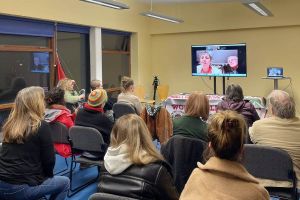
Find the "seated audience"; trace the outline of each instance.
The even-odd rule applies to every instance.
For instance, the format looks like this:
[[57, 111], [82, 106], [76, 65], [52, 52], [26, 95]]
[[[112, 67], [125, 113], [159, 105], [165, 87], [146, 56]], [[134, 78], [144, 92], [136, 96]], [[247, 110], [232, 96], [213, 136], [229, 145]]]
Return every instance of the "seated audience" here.
[[[63, 124], [68, 128], [74, 126], [75, 113], [71, 114], [70, 110], [65, 107], [64, 95], [65, 91], [57, 87], [49, 91], [46, 96], [45, 100], [47, 105], [47, 108], [45, 112], [45, 121], [51, 123], [55, 122], [59, 122]], [[54, 146], [57, 153], [66, 158], [70, 156], [71, 156], [72, 152], [71, 151], [71, 146], [68, 144], [55, 143]]]
[[38, 199], [50, 194], [50, 200], [62, 200], [66, 198], [69, 187], [69, 179], [64, 176], [53, 176], [53, 171], [55, 160], [54, 148], [52, 143], [51, 132], [48, 122], [43, 121], [45, 108], [44, 99], [44, 90], [40, 87], [29, 87], [21, 90], [17, 95], [15, 101], [15, 105], [12, 110], [10, 115], [3, 128], [3, 142], [0, 154], [0, 200], [11, 200]]
[[101, 174], [99, 186], [100, 192], [106, 193], [138, 199], [169, 200], [178, 199], [178, 194], [175, 188], [172, 178], [170, 166], [163, 160], [163, 158], [155, 148], [152, 142], [149, 131], [141, 118], [134, 114], [128, 114], [119, 118], [113, 128], [111, 135], [111, 142], [104, 159], [105, 171]]
[[225, 111], [214, 114], [210, 120], [208, 128], [208, 136], [209, 140], [208, 149], [210, 152], [211, 157], [204, 165], [198, 162], [198, 168], [194, 169], [181, 195], [180, 199], [184, 200], [201, 199], [209, 200], [224, 199], [253, 200], [269, 200], [269, 196], [267, 192], [252, 175], [251, 176], [239, 161], [241, 158], [243, 150], [243, 140], [246, 129], [246, 123], [242, 116], [232, 111]]
[[243, 115], [247, 123], [248, 127], [251, 127], [254, 121], [259, 120], [259, 117], [252, 103], [248, 100], [244, 100], [244, 97], [242, 88], [237, 84], [229, 84], [226, 90], [225, 99], [217, 105], [217, 110], [232, 110], [237, 112], [238, 113]]
[[110, 139], [110, 135], [112, 128], [113, 124], [104, 113], [104, 112], [103, 108], [107, 99], [107, 95], [105, 90], [101, 89], [96, 89], [91, 92], [88, 98], [88, 102], [83, 104], [83, 108], [79, 109], [75, 121], [75, 125], [83, 126], [88, 127], [92, 127], [98, 130], [102, 135], [105, 143], [109, 144]]
[[78, 106], [78, 104], [79, 102], [84, 100], [85, 96], [84, 94], [78, 94], [78, 93], [74, 88], [75, 84], [76, 84], [74, 80], [66, 78], [59, 81], [57, 87], [58, 87], [64, 90], [65, 92], [64, 98], [67, 106], [71, 111], [73, 113]]
[[[295, 103], [292, 97], [290, 97], [288, 93], [280, 90], [273, 90], [267, 98], [268, 112], [269, 117], [260, 120], [255, 122], [251, 128], [249, 129], [249, 133], [251, 141], [256, 144], [274, 147], [279, 148], [286, 151], [291, 157], [293, 161], [294, 167], [298, 181], [297, 186], [300, 190], [300, 119], [295, 116], [296, 111], [295, 107]], [[276, 185], [276, 181], [272, 183]]]
[[[111, 120], [111, 121], [115, 121], [113, 119], [113, 114], [112, 110], [113, 104], [117, 101], [113, 99], [108, 97], [106, 102], [104, 108], [103, 108], [106, 114]], [[95, 79], [90, 82], [91, 91], [95, 90], [96, 89], [103, 89], [103, 87], [100, 80], [97, 80]]]
[[119, 94], [118, 98], [118, 102], [124, 102], [129, 104], [133, 106], [135, 109], [139, 116], [142, 110], [142, 106], [140, 101], [138, 97], [133, 94], [134, 90], [134, 83], [133, 79], [132, 79], [128, 77], [123, 77], [121, 81], [122, 92]]
[[95, 90], [96, 89], [102, 89], [103, 88], [100, 80], [97, 80], [95, 79], [90, 82], [91, 91]]
[[189, 97], [186, 103], [185, 110], [185, 115], [179, 118], [174, 119], [173, 122], [173, 135], [180, 135], [197, 138], [202, 140], [207, 141], [207, 127], [206, 120], [208, 119], [209, 113], [209, 101], [205, 94], [204, 94], [200, 92], [193, 92]]

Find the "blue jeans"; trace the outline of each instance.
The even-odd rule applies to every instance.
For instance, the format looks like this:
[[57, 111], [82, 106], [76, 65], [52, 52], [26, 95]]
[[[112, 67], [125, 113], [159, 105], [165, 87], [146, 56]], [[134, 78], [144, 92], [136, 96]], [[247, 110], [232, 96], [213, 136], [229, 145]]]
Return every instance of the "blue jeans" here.
[[69, 187], [70, 182], [68, 177], [60, 176], [54, 176], [53, 178], [49, 178], [46, 180], [41, 184], [37, 186], [30, 186], [26, 184], [19, 185], [15, 185], [4, 182], [0, 180], [0, 199], [3, 200], [36, 200], [46, 195], [50, 195], [50, 200], [63, 200], [66, 198]]

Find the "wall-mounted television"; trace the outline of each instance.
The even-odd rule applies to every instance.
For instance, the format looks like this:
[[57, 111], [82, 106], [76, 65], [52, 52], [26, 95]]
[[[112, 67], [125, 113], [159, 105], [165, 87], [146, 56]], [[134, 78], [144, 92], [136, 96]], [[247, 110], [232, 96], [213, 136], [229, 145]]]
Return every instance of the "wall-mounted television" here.
[[32, 59], [33, 59], [31, 68], [31, 72], [38, 73], [49, 73], [49, 53], [47, 52], [36, 52], [32, 53]]
[[191, 49], [192, 65], [192, 76], [214, 76], [237, 77], [246, 77], [247, 75], [246, 49], [246, 44], [216, 44], [212, 45], [193, 45]]

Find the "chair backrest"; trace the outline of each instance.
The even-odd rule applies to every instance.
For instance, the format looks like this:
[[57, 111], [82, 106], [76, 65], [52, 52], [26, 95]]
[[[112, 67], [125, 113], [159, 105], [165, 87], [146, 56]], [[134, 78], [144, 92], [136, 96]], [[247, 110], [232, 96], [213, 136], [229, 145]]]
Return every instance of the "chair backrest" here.
[[103, 151], [103, 147], [106, 146], [106, 145], [101, 134], [97, 129], [90, 127], [76, 126], [74, 126], [69, 129], [69, 137], [70, 135], [72, 149], [83, 151], [101, 152]]
[[137, 199], [133, 198], [121, 196], [105, 193], [96, 193], [92, 195], [89, 198], [89, 200], [135, 200]]
[[259, 178], [275, 180], [280, 181], [290, 181], [292, 182], [295, 177], [293, 177], [293, 165], [292, 160], [288, 153], [280, 149], [276, 148], [252, 144], [245, 144], [244, 147], [244, 156], [242, 162], [245, 167], [248, 171], [251, 174], [255, 177]]
[[182, 191], [189, 177], [193, 170], [193, 169], [197, 167], [197, 162], [203, 162], [203, 155], [202, 157], [203, 152], [206, 148], [207, 144], [206, 142], [198, 139], [187, 137], [179, 135], [173, 135], [167, 143], [161, 146], [161, 152], [166, 160], [172, 167], [172, 173], [173, 171], [175, 185], [179, 193]]
[[118, 102], [113, 105], [113, 110], [115, 119], [117, 119], [122, 116], [128, 114], [136, 114], [136, 109], [135, 111], [134, 107], [127, 103], [122, 102]]
[[159, 99], [162, 101], [166, 100], [168, 96], [169, 90], [169, 85], [159, 85], [157, 88]]
[[67, 127], [63, 124], [59, 122], [52, 122], [51, 124], [50, 122], [51, 133], [52, 139], [54, 143], [70, 144], [69, 143], [69, 131]]

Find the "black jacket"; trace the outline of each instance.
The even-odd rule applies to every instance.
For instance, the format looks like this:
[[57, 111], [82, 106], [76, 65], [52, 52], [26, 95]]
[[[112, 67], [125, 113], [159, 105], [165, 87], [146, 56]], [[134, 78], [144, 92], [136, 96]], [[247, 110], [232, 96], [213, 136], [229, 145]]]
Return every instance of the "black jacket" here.
[[180, 198], [173, 182], [170, 166], [165, 162], [161, 161], [145, 165], [133, 165], [120, 174], [116, 175], [111, 175], [103, 168], [104, 171], [101, 172], [100, 182], [98, 186], [99, 192], [113, 194], [132, 198], [136, 199], [151, 200], [174, 200]]
[[12, 184], [18, 185], [23, 184], [27, 184], [31, 186], [39, 185], [49, 177], [53, 177], [53, 171], [55, 160], [54, 148], [51, 136], [51, 131], [49, 126], [47, 122], [42, 121], [41, 125], [35, 134], [32, 134], [25, 140], [23, 144], [11, 143], [4, 143], [0, 152], [0, 180]]
[[110, 135], [112, 128], [113, 124], [104, 113], [94, 110], [92, 110], [86, 107], [84, 107], [79, 110], [76, 116], [75, 123], [75, 125], [83, 126], [88, 127], [92, 127], [97, 129], [102, 135], [103, 139], [106, 144], [109, 144], [110, 139]]
[[161, 152], [166, 160], [172, 167], [174, 178], [175, 185], [178, 191], [181, 193], [185, 185], [192, 172], [197, 166], [197, 162], [203, 163], [203, 153], [206, 148], [206, 142], [195, 138], [187, 137], [180, 135], [173, 135], [167, 143], [161, 146]]

